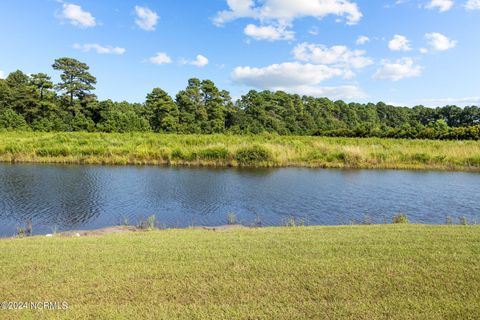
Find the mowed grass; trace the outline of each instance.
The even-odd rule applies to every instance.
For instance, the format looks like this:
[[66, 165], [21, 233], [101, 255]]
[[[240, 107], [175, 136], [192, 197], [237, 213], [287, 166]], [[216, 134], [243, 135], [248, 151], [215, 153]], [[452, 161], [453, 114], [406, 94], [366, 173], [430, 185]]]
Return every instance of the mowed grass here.
[[68, 310], [0, 310], [0, 318], [5, 319], [366, 319], [480, 319], [480, 226], [376, 225], [370, 226], [274, 228], [220, 231], [196, 230], [174, 230], [141, 232], [85, 238], [42, 237], [0, 240], [0, 301], [68, 301]]
[[167, 135], [148, 133], [114, 134], [98, 133], [47, 133], [25, 132], [2, 132], [0, 136], [0, 162], [26, 162], [124, 165], [129, 164], [205, 166], [246, 166], [279, 167], [296, 166], [334, 168], [425, 169], [466, 170], [480, 170], [480, 141], [445, 141], [344, 138], [308, 137], [264, 135], [248, 136], [218, 135]]

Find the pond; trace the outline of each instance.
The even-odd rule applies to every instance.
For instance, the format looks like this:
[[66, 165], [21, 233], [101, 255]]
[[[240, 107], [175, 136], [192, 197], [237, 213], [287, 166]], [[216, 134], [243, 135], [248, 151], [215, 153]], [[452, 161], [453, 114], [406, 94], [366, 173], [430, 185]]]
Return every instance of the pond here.
[[394, 214], [404, 212], [412, 223], [444, 224], [447, 216], [452, 216], [457, 224], [459, 216], [465, 216], [470, 222], [480, 218], [480, 174], [461, 172], [405, 171], [383, 170], [333, 170], [296, 168], [274, 169], [217, 169], [195, 168], [138, 167], [81, 166], [67, 165], [23, 165], [0, 164], [0, 236], [11, 236], [28, 221], [32, 221], [34, 234], [44, 234], [56, 231], [95, 229], [125, 223], [136, 224], [154, 215], [162, 227], [214, 226], [226, 224], [229, 213], [234, 213], [238, 222], [246, 225], [259, 224], [266, 226], [284, 225], [293, 217], [310, 225], [332, 225], [369, 222], [376, 223], [390, 222]]

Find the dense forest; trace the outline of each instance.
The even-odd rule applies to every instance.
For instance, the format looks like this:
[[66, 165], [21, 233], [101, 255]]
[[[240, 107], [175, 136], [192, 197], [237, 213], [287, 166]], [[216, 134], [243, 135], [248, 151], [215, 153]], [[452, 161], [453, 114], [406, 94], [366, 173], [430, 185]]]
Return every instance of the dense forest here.
[[227, 91], [218, 89], [211, 80], [190, 79], [186, 88], [178, 93], [174, 99], [158, 87], [147, 95], [145, 103], [114, 102], [110, 100], [99, 101], [93, 92], [96, 84], [96, 78], [90, 74], [88, 65], [72, 58], [61, 58], [54, 61], [53, 69], [60, 73], [60, 83], [54, 84], [50, 76], [44, 73], [27, 75], [21, 71], [12, 72], [4, 79], [0, 79], [0, 130], [52, 131], [122, 132], [149, 131], [167, 133], [203, 134], [220, 133], [247, 134], [272, 133], [282, 135], [304, 135], [362, 137], [378, 137], [422, 139], [459, 139], [478, 140], [480, 136], [480, 108], [476, 106], [462, 108], [455, 106], [432, 108], [417, 106], [412, 108], [391, 106], [381, 102], [376, 104], [362, 104], [296, 95], [283, 92], [251, 91], [234, 102]]

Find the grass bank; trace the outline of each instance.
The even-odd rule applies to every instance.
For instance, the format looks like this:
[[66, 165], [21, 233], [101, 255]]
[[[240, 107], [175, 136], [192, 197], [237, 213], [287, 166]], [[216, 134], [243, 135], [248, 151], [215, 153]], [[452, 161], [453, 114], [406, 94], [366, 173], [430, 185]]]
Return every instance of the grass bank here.
[[480, 312], [480, 226], [466, 226], [377, 225], [366, 226], [242, 229], [224, 231], [192, 230], [176, 230], [141, 232], [84, 238], [42, 237], [0, 240], [0, 301], [67, 301], [68, 310], [0, 310], [1, 319], [273, 319], [479, 319]]
[[316, 137], [270, 136], [266, 135], [250, 136], [208, 135], [165, 135], [149, 133], [116, 134], [94, 133], [43, 133], [21, 132], [2, 132], [0, 136], [0, 161], [11, 162], [64, 163], [87, 164], [107, 164], [122, 165], [131, 164], [209, 166], [248, 166], [279, 167], [296, 166], [334, 168], [422, 169], [467, 170], [480, 170], [480, 141], [448, 141], [402, 140], [371, 138], [338, 138]]

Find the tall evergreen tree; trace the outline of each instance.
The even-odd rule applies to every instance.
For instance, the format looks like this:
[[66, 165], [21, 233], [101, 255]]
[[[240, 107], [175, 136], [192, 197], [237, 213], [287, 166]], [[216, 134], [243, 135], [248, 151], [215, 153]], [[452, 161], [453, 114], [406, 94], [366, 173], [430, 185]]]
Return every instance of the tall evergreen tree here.
[[193, 78], [188, 81], [187, 88], [179, 92], [176, 97], [176, 102], [179, 108], [180, 114], [180, 130], [185, 133], [201, 133], [208, 118], [208, 115], [203, 101], [201, 87], [201, 83], [199, 79]]
[[57, 89], [64, 92], [69, 98], [70, 105], [73, 105], [74, 97], [82, 98], [91, 91], [95, 89], [94, 85], [96, 84], [96, 78], [88, 72], [89, 66], [86, 64], [72, 58], [60, 58], [55, 60], [54, 64], [52, 65], [53, 69], [57, 70], [62, 72], [61, 77], [62, 82], [56, 85]]
[[40, 73], [36, 74], [32, 74], [31, 76], [30, 83], [33, 88], [39, 93], [40, 100], [43, 100], [45, 91], [53, 88], [53, 82], [51, 81], [51, 77], [44, 73]]
[[159, 88], [155, 88], [151, 93], [147, 95], [146, 104], [146, 112], [152, 129], [156, 132], [175, 132], [178, 130], [179, 120], [179, 112], [178, 107], [170, 96], [163, 90]]

